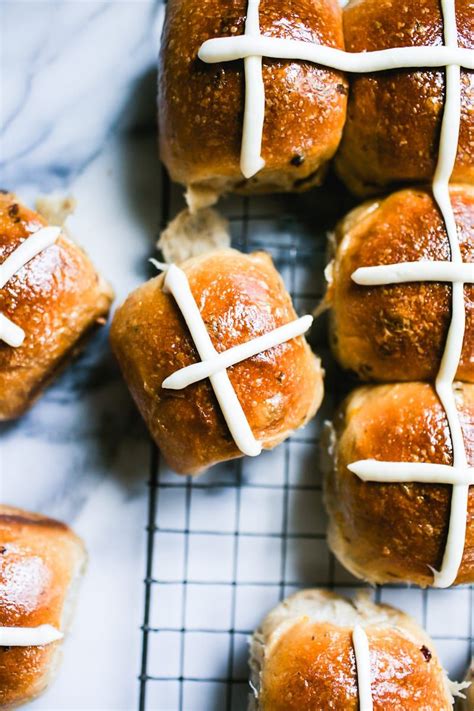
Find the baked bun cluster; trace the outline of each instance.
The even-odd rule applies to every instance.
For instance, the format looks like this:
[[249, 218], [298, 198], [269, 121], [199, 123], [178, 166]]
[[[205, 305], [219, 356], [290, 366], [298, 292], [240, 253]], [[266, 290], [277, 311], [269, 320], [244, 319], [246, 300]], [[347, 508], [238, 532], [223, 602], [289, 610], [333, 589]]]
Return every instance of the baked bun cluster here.
[[253, 693], [248, 711], [353, 711], [370, 708], [374, 711], [412, 711], [452, 711], [456, 685], [451, 686], [438, 658], [432, 642], [422, 629], [407, 615], [389, 606], [374, 604], [364, 597], [351, 601], [328, 592], [316, 589], [302, 591], [281, 602], [265, 619], [255, 633], [251, 642], [250, 664]]
[[88, 334], [105, 323], [113, 297], [112, 289], [99, 275], [85, 253], [67, 237], [63, 229], [50, 226], [40, 214], [26, 207], [13, 194], [2, 192], [0, 196], [0, 421], [18, 417], [26, 411], [63, 366], [76, 353]]
[[[431, 182], [437, 165], [438, 145], [446, 95], [445, 65], [460, 62], [460, 120], [458, 150], [452, 173], [453, 182], [474, 183], [474, 119], [472, 109], [472, 71], [474, 63], [468, 51], [474, 49], [474, 18], [470, 0], [456, 0], [452, 19], [438, 0], [409, 0], [401, 6], [389, 0], [351, 0], [342, 12], [338, 0], [303, 0], [297, 4], [272, 0], [236, 0], [228, 4], [213, 0], [169, 0], [161, 48], [158, 107], [161, 156], [173, 179], [191, 188], [190, 204], [195, 206], [223, 192], [304, 191], [322, 182], [328, 162], [340, 147], [336, 160], [337, 172], [355, 194], [375, 193], [394, 184]], [[442, 55], [447, 36], [455, 55]], [[453, 18], [458, 28], [446, 32]]]
[[232, 348], [257, 342], [255, 354], [220, 372], [229, 382], [215, 386], [205, 373], [196, 381], [177, 389], [168, 388], [165, 381], [176, 372], [200, 361], [196, 337], [191, 334], [193, 323], [186, 319], [187, 310], [181, 307], [182, 292], [171, 292], [166, 282], [171, 270], [140, 286], [116, 312], [111, 329], [111, 342], [125, 379], [151, 434], [169, 465], [178, 473], [196, 474], [216, 463], [242, 456], [242, 450], [238, 446], [238, 427], [247, 425], [256, 443], [263, 448], [273, 448], [314, 415], [322, 399], [323, 391], [321, 366], [302, 335], [270, 347], [256, 341], [295, 321], [297, 317], [289, 295], [269, 256], [261, 252], [248, 255], [229, 249], [216, 251], [186, 261], [172, 270], [190, 290], [200, 327], [211, 343], [211, 355], [228, 354]]
[[[391, 384], [362, 387], [347, 398], [335, 420], [330, 450], [333, 464], [326, 477], [326, 503], [330, 515], [329, 543], [339, 560], [354, 574], [373, 583], [403, 582], [443, 587], [474, 581], [474, 384], [474, 319], [474, 194], [472, 186], [451, 184], [449, 194], [456, 230], [454, 248], [441, 212], [429, 188], [411, 188], [366, 203], [349, 214], [335, 231], [333, 260], [327, 271], [329, 284], [327, 302], [331, 309], [331, 343], [340, 364], [363, 380]], [[411, 276], [400, 278], [403, 270], [410, 270]]]
[[57, 521], [5, 505], [0, 505], [0, 708], [9, 709], [27, 703], [44, 691], [56, 674], [61, 658], [62, 639], [70, 624], [80, 579], [85, 566], [86, 556], [82, 541], [65, 525]]
[[[337, 227], [332, 244], [333, 260], [328, 269], [327, 305], [331, 308], [331, 344], [342, 367], [364, 381], [390, 384], [362, 387], [347, 398], [335, 420], [330, 446], [332, 465], [326, 477], [326, 503], [330, 515], [329, 542], [338, 559], [357, 576], [374, 583], [404, 582], [441, 587], [474, 582], [474, 404], [473, 400], [474, 354], [474, 230], [472, 72], [466, 70], [472, 51], [447, 69], [409, 68], [380, 73], [356, 74], [351, 84], [347, 122], [336, 166], [353, 192], [375, 192], [394, 183], [426, 183], [368, 201], [351, 212]], [[344, 31], [349, 52], [428, 47], [426, 58], [431, 59], [436, 52], [473, 50], [474, 18], [469, 2], [408, 2], [399, 7], [383, 0], [351, 2], [344, 11]]]

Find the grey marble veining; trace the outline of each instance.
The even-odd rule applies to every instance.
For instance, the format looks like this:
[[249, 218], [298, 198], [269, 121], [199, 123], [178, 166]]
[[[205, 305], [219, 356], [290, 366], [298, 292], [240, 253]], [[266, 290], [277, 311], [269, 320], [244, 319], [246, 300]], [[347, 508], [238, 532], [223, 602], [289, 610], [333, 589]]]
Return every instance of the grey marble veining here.
[[62, 188], [81, 173], [88, 161], [100, 151], [105, 141], [119, 130], [137, 126], [137, 112], [140, 94], [136, 90], [140, 80], [154, 64], [157, 48], [154, 24], [157, 20], [159, 3], [155, 0], [132, 0], [128, 2], [67, 1], [8, 1], [2, 3], [2, 157], [3, 165], [2, 178], [10, 184], [41, 185], [42, 189]]

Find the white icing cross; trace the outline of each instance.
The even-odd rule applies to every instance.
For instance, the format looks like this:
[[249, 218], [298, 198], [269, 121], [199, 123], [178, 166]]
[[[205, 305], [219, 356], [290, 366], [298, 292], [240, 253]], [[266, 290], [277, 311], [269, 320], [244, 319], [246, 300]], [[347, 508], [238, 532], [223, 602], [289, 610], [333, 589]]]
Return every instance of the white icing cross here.
[[[388, 462], [369, 460], [359, 461], [348, 466], [350, 470], [365, 481], [392, 482], [445, 483], [453, 485], [448, 535], [441, 570], [433, 571], [435, 587], [448, 587], [454, 583], [462, 563], [467, 525], [469, 486], [474, 484], [474, 470], [469, 464], [455, 398], [454, 383], [461, 357], [466, 325], [464, 294], [464, 284], [474, 282], [474, 264], [463, 264], [454, 213], [449, 191], [449, 181], [453, 171], [457, 154], [461, 117], [461, 92], [460, 65], [453, 63], [446, 67], [446, 100], [442, 124], [438, 162], [433, 182], [433, 193], [444, 219], [451, 251], [451, 262], [433, 262], [423, 261], [362, 268], [355, 271], [352, 277], [355, 282], [364, 285], [377, 285], [421, 281], [443, 281], [452, 283], [452, 316], [442, 361], [436, 381], [436, 391], [446, 413], [452, 441], [453, 465], [449, 467], [435, 464], [411, 462]], [[444, 23], [445, 45], [450, 50], [457, 50], [457, 29], [454, 0], [442, 0]]]
[[[376, 72], [404, 68], [462, 67], [474, 70], [474, 51], [457, 47], [457, 41], [446, 41], [445, 46], [398, 47], [377, 51], [353, 53], [305, 41], [268, 37], [261, 34], [259, 19], [260, 0], [249, 0], [244, 35], [210, 39], [204, 42], [198, 53], [200, 59], [209, 64], [244, 60], [245, 78], [245, 100], [241, 157], [241, 170], [245, 178], [251, 178], [264, 167], [265, 163], [261, 155], [265, 109], [265, 93], [262, 69], [262, 57], [283, 60], [306, 61], [337, 70], [352, 73]], [[446, 18], [448, 2], [454, 7], [454, 0], [443, 0], [443, 11]], [[457, 32], [453, 39], [457, 40]]]
[[48, 645], [63, 638], [63, 634], [53, 626], [48, 624], [44, 624], [36, 627], [0, 627], [0, 647], [18, 647], [39, 646]]
[[356, 660], [359, 701], [359, 711], [373, 711], [373, 702], [371, 686], [370, 649], [367, 634], [361, 625], [355, 625], [353, 630], [352, 637], [353, 647]]
[[164, 290], [172, 294], [182, 314], [198, 352], [201, 362], [186, 367], [177, 371], [162, 383], [162, 388], [179, 390], [208, 377], [221, 409], [224, 417], [236, 445], [242, 453], [251, 456], [258, 456], [262, 450], [262, 444], [256, 440], [228, 375], [227, 368], [255, 355], [304, 334], [311, 326], [313, 319], [309, 314], [250, 341], [220, 353], [215, 350], [191, 290], [186, 274], [179, 267], [150, 260], [159, 269], [165, 272]]
[[[59, 236], [61, 231], [60, 227], [46, 227], [39, 230], [31, 235], [20, 244], [7, 258], [0, 266], [0, 290], [4, 287], [12, 277], [32, 259], [55, 242]], [[25, 332], [4, 315], [0, 312], [0, 339], [12, 347], [19, 347], [23, 343], [25, 336]]]

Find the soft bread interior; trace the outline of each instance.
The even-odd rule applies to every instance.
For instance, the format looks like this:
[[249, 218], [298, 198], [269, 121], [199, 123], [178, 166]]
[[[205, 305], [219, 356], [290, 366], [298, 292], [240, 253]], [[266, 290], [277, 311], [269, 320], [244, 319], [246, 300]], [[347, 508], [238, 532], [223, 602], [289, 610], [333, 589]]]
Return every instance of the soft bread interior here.
[[230, 248], [230, 241], [229, 224], [218, 212], [210, 208], [204, 208], [193, 212], [189, 209], [182, 211], [169, 224], [161, 234], [158, 245], [168, 263], [180, 263], [193, 257], [204, 255], [209, 251]]

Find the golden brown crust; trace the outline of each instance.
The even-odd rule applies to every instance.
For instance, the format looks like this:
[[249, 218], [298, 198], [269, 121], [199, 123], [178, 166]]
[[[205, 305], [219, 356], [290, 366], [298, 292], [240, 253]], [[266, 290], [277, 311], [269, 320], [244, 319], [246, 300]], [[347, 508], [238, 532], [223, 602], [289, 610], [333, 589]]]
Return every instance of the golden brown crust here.
[[[163, 380], [177, 370], [198, 361], [198, 355], [173, 297], [162, 291], [163, 276], [159, 276], [139, 287], [116, 312], [111, 329], [111, 342], [126, 381], [143, 417], [169, 465], [179, 473], [196, 473], [218, 462], [240, 456], [207, 380], [188, 387], [183, 391], [164, 391], [161, 387]], [[261, 253], [244, 255], [234, 250], [222, 250], [189, 260], [180, 265], [187, 275], [193, 293], [214, 345], [219, 352], [252, 339], [294, 319], [295, 313], [289, 296], [268, 255]], [[312, 416], [322, 400], [322, 375], [319, 364], [303, 338], [298, 338], [238, 364], [227, 371], [254, 434], [268, 448], [273, 447]]]
[[[355, 657], [352, 636], [353, 626], [348, 619], [337, 619], [338, 607], [350, 602], [326, 593], [327, 601], [320, 602], [334, 612], [328, 619], [318, 619], [320, 614], [316, 606], [313, 615], [309, 607], [306, 615], [297, 613], [265, 640], [266, 646], [258, 705], [259, 711], [358, 711], [359, 699]], [[378, 606], [367, 603], [371, 611], [364, 624], [370, 647], [372, 682], [373, 711], [447, 711], [452, 709], [444, 673], [431, 643], [421, 629], [406, 615], [386, 606]], [[303, 591], [284, 602], [290, 607], [298, 596], [315, 597], [320, 591]], [[318, 597], [326, 595], [322, 590]]]
[[[173, 179], [187, 185], [206, 185], [220, 192], [234, 189], [250, 192], [260, 191], [303, 190], [321, 182], [323, 167], [337, 149], [345, 119], [347, 96], [347, 82], [341, 74], [308, 63], [264, 60], [264, 76], [266, 103], [263, 149], [266, 168], [250, 181], [245, 181], [239, 168], [244, 101], [243, 61], [207, 66], [196, 57], [202, 42], [212, 38], [239, 35], [244, 32], [247, 0], [233, 0], [223, 3], [213, 0], [169, 0], [161, 50], [159, 92], [159, 122], [161, 155]], [[279, 0], [262, 0], [260, 14], [262, 33], [268, 36], [315, 42], [343, 49], [341, 9], [337, 0], [301, 0], [297, 4]]]
[[[339, 173], [354, 192], [364, 194], [378, 191], [389, 184], [423, 181], [427, 182], [432, 178], [437, 161], [440, 129], [444, 104], [445, 82], [443, 70], [396, 71], [352, 77], [346, 125], [340, 150], [336, 162]], [[443, 43], [443, 24], [439, 0], [407, 0], [402, 3], [395, 3], [391, 0], [353, 0], [343, 11], [346, 51], [370, 51], [401, 46], [437, 45]], [[472, 99], [474, 88], [474, 73], [462, 69], [462, 111], [458, 155], [452, 179], [456, 182], [474, 183], [474, 117]], [[471, 0], [456, 0], [456, 11], [459, 47], [474, 49], [474, 17]]]
[[[401, 462], [426, 462], [452, 465], [451, 441], [446, 415], [432, 385], [423, 383], [401, 383], [396, 385], [374, 386], [357, 389], [346, 401], [335, 421], [334, 467], [326, 479], [326, 502], [330, 517], [329, 542], [336, 555], [351, 572], [372, 582], [385, 583], [400, 581], [426, 586], [432, 583], [433, 577], [428, 566], [439, 570], [443, 559], [450, 517], [451, 486], [413, 483], [399, 484], [364, 483], [346, 467], [353, 462], [365, 459]], [[456, 394], [469, 465], [474, 465], [474, 386], [470, 384], [459, 385]], [[474, 487], [470, 488], [466, 539], [463, 560], [455, 584], [474, 582]]]
[[[0, 310], [26, 332], [25, 342], [18, 348], [13, 348], [0, 341], [0, 419], [11, 419], [19, 416], [27, 409], [88, 331], [104, 323], [112, 300], [112, 290], [100, 277], [84, 252], [62, 234], [57, 242], [37, 256], [15, 275], [0, 292]], [[0, 264], [33, 232], [47, 224], [39, 214], [20, 204], [13, 194], [1, 193], [0, 198]]]
[[[67, 526], [57, 521], [0, 504], [0, 626], [31, 627], [50, 624], [63, 631], [67, 628], [68, 621], [71, 589], [75, 584], [85, 562], [85, 550], [81, 541]], [[49, 681], [56, 665], [61, 641], [45, 646], [0, 648], [0, 708], [11, 708], [27, 702], [42, 692]]]
[[[395, 381], [434, 380], [439, 369], [451, 318], [452, 286], [430, 282], [370, 287], [357, 285], [351, 278], [356, 268], [408, 261], [433, 260], [450, 260], [449, 242], [443, 221], [430, 191], [423, 189], [407, 189], [393, 194], [386, 199], [370, 201], [350, 213], [339, 225], [336, 231], [336, 252], [331, 271], [327, 300], [331, 308], [331, 342], [335, 356], [344, 368], [354, 371], [362, 380]], [[450, 189], [456, 219], [461, 250], [464, 262], [474, 262], [474, 187], [457, 185]], [[474, 382], [474, 285], [465, 285], [466, 331], [457, 380]]]
[[[351, 630], [327, 623], [312, 623], [306, 620], [298, 623], [279, 640], [271, 658], [266, 664], [265, 683], [261, 704], [262, 711], [325, 711], [329, 708], [342, 711], [357, 711], [359, 707], [354, 655]], [[398, 711], [402, 702], [404, 711], [436, 711], [453, 708], [447, 705], [445, 691], [440, 682], [439, 666], [428, 662], [420, 646], [416, 644], [394, 628], [386, 629], [368, 628], [367, 632], [371, 653], [377, 657], [377, 675], [372, 684], [374, 711]]]

